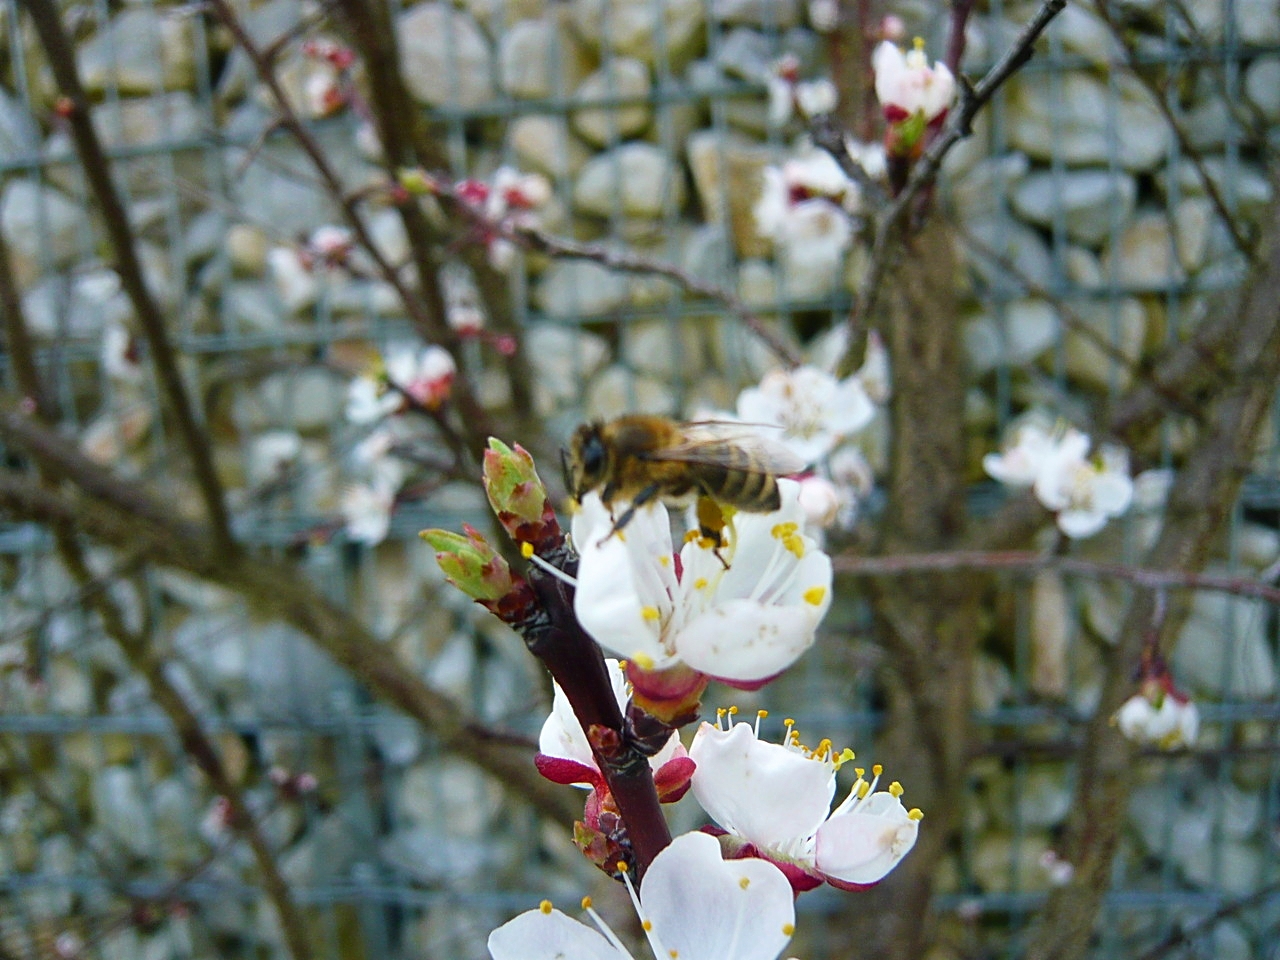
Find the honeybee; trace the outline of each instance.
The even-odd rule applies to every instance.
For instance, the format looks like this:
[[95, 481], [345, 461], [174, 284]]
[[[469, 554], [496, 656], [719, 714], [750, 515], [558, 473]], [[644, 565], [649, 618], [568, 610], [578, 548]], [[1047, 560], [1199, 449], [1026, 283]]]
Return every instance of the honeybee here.
[[574, 432], [563, 458], [566, 484], [571, 495], [580, 502], [588, 492], [597, 491], [606, 508], [619, 498], [631, 503], [615, 521], [609, 536], [625, 528], [639, 508], [656, 498], [677, 499], [698, 496], [697, 514], [701, 535], [721, 546], [721, 532], [726, 524], [724, 507], [750, 512], [772, 512], [781, 506], [777, 477], [800, 472], [807, 464], [781, 443], [762, 437], [741, 424], [718, 421], [682, 422], [658, 415], [625, 415], [610, 421], [583, 424]]

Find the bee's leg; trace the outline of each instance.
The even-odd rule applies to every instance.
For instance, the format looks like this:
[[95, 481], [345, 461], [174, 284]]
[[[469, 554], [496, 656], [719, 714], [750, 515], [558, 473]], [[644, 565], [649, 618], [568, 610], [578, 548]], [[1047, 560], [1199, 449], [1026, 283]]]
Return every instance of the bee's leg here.
[[713, 544], [713, 552], [726, 571], [730, 565], [721, 552], [725, 544], [723, 532], [727, 524], [726, 516], [719, 503], [704, 493], [699, 495], [695, 508], [699, 527], [700, 538]]
[[615, 521], [609, 533], [600, 542], [601, 544], [615, 534], [620, 533], [633, 519], [637, 510], [655, 498], [659, 492], [660, 488], [657, 484], [650, 484], [639, 492], [625, 511]]

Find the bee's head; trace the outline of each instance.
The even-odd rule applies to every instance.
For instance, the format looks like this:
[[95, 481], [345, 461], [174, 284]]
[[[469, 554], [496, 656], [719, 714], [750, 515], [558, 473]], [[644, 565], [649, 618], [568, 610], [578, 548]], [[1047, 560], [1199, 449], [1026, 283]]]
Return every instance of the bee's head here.
[[571, 438], [568, 450], [564, 452], [563, 461], [566, 486], [574, 498], [580, 501], [586, 493], [603, 485], [606, 479], [608, 452], [602, 436], [601, 423], [588, 423], [578, 427]]

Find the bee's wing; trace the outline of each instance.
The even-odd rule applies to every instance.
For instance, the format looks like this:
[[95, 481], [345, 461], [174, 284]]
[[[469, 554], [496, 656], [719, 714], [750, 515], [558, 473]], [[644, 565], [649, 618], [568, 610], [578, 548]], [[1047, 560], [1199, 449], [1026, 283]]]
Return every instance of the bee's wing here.
[[[781, 441], [756, 431], [751, 424], [725, 421], [698, 421], [682, 424], [683, 442], [647, 453], [645, 458], [650, 460], [726, 466], [752, 473], [764, 473], [785, 476], [803, 471], [809, 465]], [[734, 451], [744, 452], [748, 455], [744, 458]]]

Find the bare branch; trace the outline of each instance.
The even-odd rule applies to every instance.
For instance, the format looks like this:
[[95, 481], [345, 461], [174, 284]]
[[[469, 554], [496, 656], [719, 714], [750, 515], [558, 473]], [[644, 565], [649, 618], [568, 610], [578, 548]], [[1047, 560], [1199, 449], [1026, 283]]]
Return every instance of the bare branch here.
[[978, 551], [956, 550], [866, 557], [843, 554], [832, 558], [836, 572], [859, 576], [887, 577], [919, 572], [972, 571], [1010, 571], [1031, 574], [1046, 570], [1092, 579], [1122, 581], [1153, 590], [1180, 588], [1220, 592], [1262, 600], [1280, 606], [1280, 588], [1256, 578], [1219, 575], [1172, 569], [1157, 569], [1044, 554], [1031, 551]]
[[220, 553], [230, 555], [235, 549], [221, 483], [213, 466], [211, 442], [192, 405], [167, 330], [166, 318], [148, 287], [137, 254], [133, 232], [126, 209], [111, 176], [111, 166], [91, 120], [89, 101], [78, 76], [76, 55], [61, 23], [61, 14], [53, 0], [22, 0], [32, 19], [67, 110], [67, 118], [84, 174], [94, 195], [113, 248], [121, 283], [131, 302], [149, 346], [149, 352], [161, 390], [176, 421], [178, 433], [189, 456], [211, 525], [212, 540]]
[[907, 216], [920, 192], [933, 183], [946, 155], [958, 142], [971, 134], [973, 118], [1006, 80], [1032, 57], [1034, 44], [1049, 23], [1066, 6], [1066, 0], [1044, 0], [1035, 15], [1023, 29], [1010, 48], [973, 88], [962, 82], [959, 106], [952, 109], [944, 126], [913, 166], [907, 183], [877, 224], [870, 260], [850, 313], [850, 325], [860, 324], [873, 310], [899, 230], [905, 226]]

